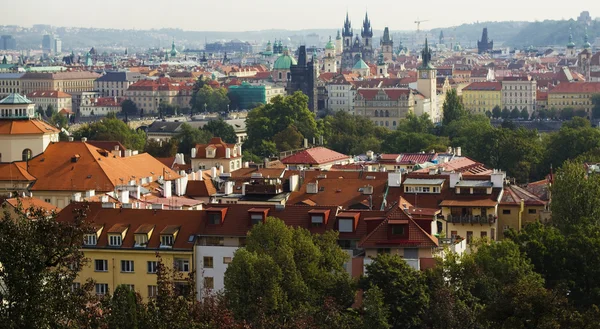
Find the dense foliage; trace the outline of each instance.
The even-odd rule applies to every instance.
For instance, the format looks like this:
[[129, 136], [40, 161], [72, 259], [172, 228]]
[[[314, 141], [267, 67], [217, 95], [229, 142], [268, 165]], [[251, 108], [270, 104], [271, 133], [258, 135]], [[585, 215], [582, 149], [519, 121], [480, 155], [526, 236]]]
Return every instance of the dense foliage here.
[[129, 149], [138, 150], [143, 150], [145, 144], [146, 136], [144, 132], [129, 128], [128, 125], [121, 120], [117, 119], [115, 115], [112, 114], [99, 121], [84, 125], [73, 133], [73, 137], [78, 140], [84, 137], [90, 140], [113, 141], [117, 141], [119, 142]]

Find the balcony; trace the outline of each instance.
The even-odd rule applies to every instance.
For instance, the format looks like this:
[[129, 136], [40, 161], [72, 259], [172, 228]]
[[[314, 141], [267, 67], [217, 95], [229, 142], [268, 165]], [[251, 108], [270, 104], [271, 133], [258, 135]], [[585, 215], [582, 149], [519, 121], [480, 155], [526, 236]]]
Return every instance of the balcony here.
[[476, 215], [447, 215], [446, 218], [447, 222], [451, 223], [462, 224], [482, 224], [480, 225], [486, 224], [490, 225], [495, 224], [497, 217], [490, 214], [486, 216]]

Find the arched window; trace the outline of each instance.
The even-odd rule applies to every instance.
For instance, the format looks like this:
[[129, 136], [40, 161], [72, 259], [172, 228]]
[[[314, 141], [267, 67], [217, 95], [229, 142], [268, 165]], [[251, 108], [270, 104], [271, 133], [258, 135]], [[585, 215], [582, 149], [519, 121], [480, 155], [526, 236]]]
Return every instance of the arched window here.
[[389, 117], [389, 112], [387, 109], [385, 112], [385, 116], [388, 117]]
[[22, 161], [26, 161], [30, 159], [31, 159], [32, 155], [32, 151], [29, 149], [24, 149], [22, 153]]
[[396, 121], [393, 121], [392, 124], [395, 128], [396, 125]]
[[278, 75], [278, 79], [281, 80], [282, 80], [282, 72], [279, 72]]
[[378, 118], [379, 114], [378, 109], [377, 111], [376, 109], [374, 114], [376, 118], [377, 116]]

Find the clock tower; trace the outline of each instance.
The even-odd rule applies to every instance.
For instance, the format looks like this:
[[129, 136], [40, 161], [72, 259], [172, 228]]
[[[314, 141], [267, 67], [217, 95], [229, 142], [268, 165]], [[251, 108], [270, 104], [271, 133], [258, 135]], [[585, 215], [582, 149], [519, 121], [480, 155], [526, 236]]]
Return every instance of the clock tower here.
[[427, 38], [425, 41], [425, 47], [422, 52], [422, 65], [418, 69], [417, 90], [427, 98], [432, 98], [432, 106], [436, 95], [436, 78], [437, 72], [435, 68], [431, 63], [431, 50], [428, 46]]

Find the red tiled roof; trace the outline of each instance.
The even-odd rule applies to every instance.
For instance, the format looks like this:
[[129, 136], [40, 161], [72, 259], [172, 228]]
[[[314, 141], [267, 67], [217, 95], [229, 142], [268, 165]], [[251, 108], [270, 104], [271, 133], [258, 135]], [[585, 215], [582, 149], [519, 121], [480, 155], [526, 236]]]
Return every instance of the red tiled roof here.
[[206, 149], [212, 146], [216, 150], [214, 159], [224, 159], [226, 156], [226, 150], [227, 148], [231, 149], [231, 159], [239, 158], [243, 155], [237, 153], [235, 157], [234, 155], [233, 148], [235, 148], [235, 144], [228, 144], [222, 141], [221, 137], [212, 137], [208, 144], [198, 144], [195, 146], [197, 154], [196, 155], [196, 159], [206, 159]]
[[22, 197], [24, 198], [18, 197], [20, 198], [14, 198], [6, 199], [5, 202], [15, 208], [20, 207], [25, 211], [31, 208], [38, 209], [42, 209], [46, 211], [46, 212], [50, 212], [54, 211], [58, 213], [61, 209], [57, 207], [40, 199], [33, 197]]
[[71, 95], [61, 91], [57, 91], [51, 90], [49, 91], [35, 91], [30, 93], [25, 96], [28, 98], [71, 98]]
[[419, 164], [427, 162], [431, 162], [437, 158], [437, 153], [402, 153], [401, 156], [399, 163], [402, 164]]
[[13, 162], [11, 163], [0, 163], [0, 181], [28, 181], [32, 182], [37, 179], [29, 173], [25, 168], [27, 166], [25, 162]]
[[329, 163], [343, 160], [347, 160], [351, 157], [348, 156], [323, 147], [316, 147], [307, 149], [294, 154], [281, 160], [282, 163], [287, 164], [296, 164], [317, 165]]
[[463, 88], [463, 91], [501, 91], [502, 89], [502, 83], [500, 82], [474, 82]]
[[211, 179], [205, 179], [201, 181], [199, 180], [192, 181], [188, 181], [186, 192], [186, 196], [191, 197], [208, 197], [212, 195], [218, 193]]
[[57, 128], [41, 120], [35, 119], [17, 119], [13, 120], [0, 120], [0, 135], [13, 135], [36, 134], [52, 134], [61, 132]]
[[549, 91], [550, 94], [563, 93], [600, 93], [600, 82], [572, 82], [570, 83], [561, 83]]
[[506, 186], [500, 203], [504, 205], [519, 205], [521, 200], [523, 200], [525, 205], [534, 205], [543, 206], [547, 203], [542, 200], [537, 196], [527, 190], [515, 185]]

